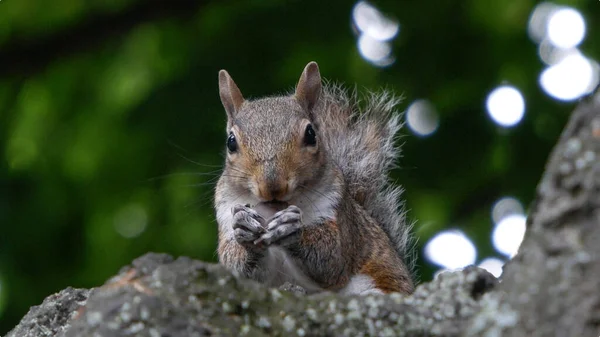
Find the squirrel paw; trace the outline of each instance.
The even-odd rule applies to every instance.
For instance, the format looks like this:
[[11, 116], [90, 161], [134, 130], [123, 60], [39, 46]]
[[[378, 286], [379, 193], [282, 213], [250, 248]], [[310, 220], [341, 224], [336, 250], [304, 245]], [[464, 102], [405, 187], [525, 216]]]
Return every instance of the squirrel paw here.
[[284, 210], [278, 212], [271, 218], [267, 228], [267, 233], [262, 234], [259, 239], [253, 242], [256, 244], [263, 242], [267, 245], [269, 245], [276, 242], [283, 245], [287, 240], [283, 240], [290, 237], [290, 235], [295, 233], [303, 226], [302, 219], [302, 211], [296, 206], [292, 205]]
[[245, 246], [254, 246], [253, 242], [260, 238], [261, 234], [265, 233], [266, 231], [262, 224], [266, 221], [264, 218], [251, 208], [243, 205], [236, 205], [232, 210], [234, 223], [233, 221], [234, 236], [237, 242]]

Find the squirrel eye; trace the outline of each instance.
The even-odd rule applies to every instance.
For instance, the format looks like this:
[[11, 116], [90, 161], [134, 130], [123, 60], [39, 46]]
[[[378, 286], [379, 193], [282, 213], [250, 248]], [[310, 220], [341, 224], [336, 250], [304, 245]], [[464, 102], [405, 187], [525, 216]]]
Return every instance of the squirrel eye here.
[[305, 131], [304, 140], [304, 144], [308, 146], [315, 146], [317, 142], [316, 138], [316, 134], [311, 124], [308, 124]]
[[227, 140], [227, 147], [229, 151], [230, 152], [232, 153], [237, 151], [238, 147], [237, 141], [232, 131], [230, 133]]

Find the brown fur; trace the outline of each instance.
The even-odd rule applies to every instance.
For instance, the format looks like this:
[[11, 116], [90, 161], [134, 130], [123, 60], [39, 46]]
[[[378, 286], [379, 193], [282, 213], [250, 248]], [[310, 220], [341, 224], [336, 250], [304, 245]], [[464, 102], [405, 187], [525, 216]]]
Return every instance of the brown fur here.
[[377, 288], [386, 293], [392, 292], [411, 293], [414, 287], [408, 270], [397, 254], [391, 242], [385, 233], [363, 208], [350, 198], [342, 198], [336, 221], [330, 220], [308, 227], [303, 230], [297, 243], [288, 247], [293, 256], [306, 267], [305, 272], [323, 288], [330, 290], [338, 290], [345, 286], [353, 275], [360, 274], [365, 274], [372, 277]]

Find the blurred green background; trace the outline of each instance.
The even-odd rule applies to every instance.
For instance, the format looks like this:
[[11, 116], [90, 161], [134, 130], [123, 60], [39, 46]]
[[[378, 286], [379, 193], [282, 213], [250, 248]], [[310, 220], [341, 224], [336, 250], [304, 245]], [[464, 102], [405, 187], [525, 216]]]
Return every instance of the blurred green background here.
[[[460, 229], [477, 247], [476, 263], [489, 256], [505, 259], [490, 242], [494, 224], [490, 214], [494, 202], [505, 195], [514, 197], [526, 207], [532, 201], [545, 161], [577, 100], [560, 100], [540, 86], [540, 75], [547, 66], [540, 57], [543, 49], [528, 31], [536, 3], [530, 0], [460, 1], [375, 1], [364, 16], [372, 22], [375, 8], [388, 18], [387, 27], [398, 27], [398, 33], [371, 44], [366, 57], [356, 44], [364, 27], [357, 21], [355, 1], [293, 1], [99, 0], [57, 0], [50, 2], [31, 0], [1, 0], [0, 13], [0, 335], [12, 328], [31, 306], [67, 286], [90, 287], [99, 285], [136, 257], [151, 250], [216, 262], [216, 225], [211, 204], [213, 185], [224, 157], [225, 117], [218, 97], [217, 71], [226, 67], [247, 98], [291, 90], [307, 61], [318, 61], [323, 77], [370, 89], [386, 87], [405, 97], [399, 109], [406, 110], [416, 99], [428, 100], [438, 125], [432, 134], [422, 137], [406, 127], [403, 132], [404, 155], [392, 178], [405, 187], [410, 219], [416, 220], [419, 280], [428, 281], [438, 267], [423, 258], [423, 247], [434, 234], [449, 228]], [[499, 126], [486, 112], [486, 98], [494, 88], [506, 84], [519, 89], [525, 101], [525, 114], [521, 122], [510, 128]], [[582, 0], [556, 3], [576, 8], [585, 20], [586, 36], [577, 48], [591, 60], [600, 56], [598, 41], [600, 2]], [[372, 60], [390, 47], [392, 51], [384, 60]]]

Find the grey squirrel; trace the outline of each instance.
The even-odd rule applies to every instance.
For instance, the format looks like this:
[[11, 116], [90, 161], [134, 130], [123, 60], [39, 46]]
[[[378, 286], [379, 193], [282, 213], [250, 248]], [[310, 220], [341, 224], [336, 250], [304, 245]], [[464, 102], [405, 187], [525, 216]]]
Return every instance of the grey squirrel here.
[[306, 65], [293, 94], [246, 101], [226, 70], [219, 71], [219, 94], [227, 115], [227, 151], [224, 170], [216, 186], [215, 207], [219, 231], [218, 254], [220, 263], [244, 276], [271, 286], [279, 286], [287, 282], [298, 285], [310, 292], [327, 290], [343, 294], [362, 294], [398, 292], [408, 294], [414, 289], [410, 268], [410, 237], [400, 196], [402, 190], [389, 183], [388, 171], [394, 167], [399, 151], [394, 142], [401, 123], [394, 109], [399, 100], [387, 92], [368, 95], [361, 109], [356, 94], [350, 94], [339, 86], [323, 84], [317, 63], [311, 62]]

